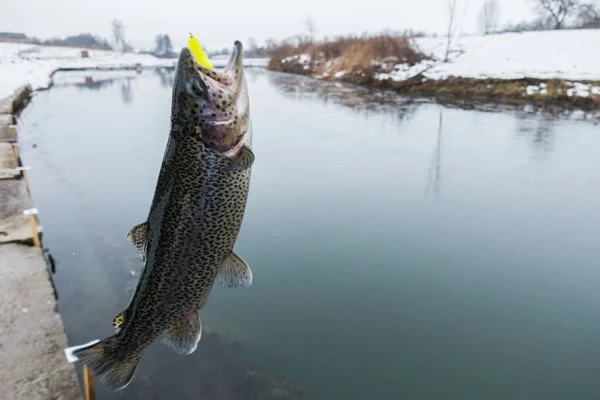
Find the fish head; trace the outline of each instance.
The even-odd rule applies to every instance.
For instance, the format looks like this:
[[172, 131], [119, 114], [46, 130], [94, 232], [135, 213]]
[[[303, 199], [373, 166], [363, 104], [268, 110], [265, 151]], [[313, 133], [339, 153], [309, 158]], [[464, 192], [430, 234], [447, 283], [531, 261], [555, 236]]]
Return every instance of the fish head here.
[[246, 136], [250, 129], [249, 105], [247, 88], [243, 67], [243, 48], [240, 42], [236, 41], [230, 59], [222, 71], [207, 68], [197, 62], [195, 56], [189, 48], [185, 47], [181, 50], [176, 69], [173, 89], [172, 112], [171, 120], [172, 132], [178, 132], [188, 135], [195, 135], [208, 147], [227, 156], [235, 156], [245, 141]]

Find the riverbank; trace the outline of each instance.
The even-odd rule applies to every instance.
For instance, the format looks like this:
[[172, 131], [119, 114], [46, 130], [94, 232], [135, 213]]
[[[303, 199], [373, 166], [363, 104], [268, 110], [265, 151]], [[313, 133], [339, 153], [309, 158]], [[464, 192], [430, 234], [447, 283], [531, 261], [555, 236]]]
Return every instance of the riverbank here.
[[[447, 38], [414, 38], [410, 47], [421, 54], [421, 59], [406, 61], [395, 55], [370, 60], [367, 67], [355, 47], [348, 51], [355, 52], [354, 57], [343, 56], [333, 57], [326, 55], [316, 47], [303, 46], [288, 50], [284, 57], [276, 55], [270, 61], [268, 69], [276, 71], [301, 74], [324, 80], [343, 81], [396, 90], [405, 94], [450, 98], [473, 102], [529, 102], [544, 105], [557, 105], [588, 110], [600, 110], [600, 55], [594, 45], [600, 41], [600, 30], [563, 31], [512, 33], [483, 36], [458, 37], [451, 46], [448, 62], [444, 62]], [[344, 58], [361, 62], [344, 62]]]
[[[61, 71], [75, 71], [92, 70], [96, 71], [115, 70], [135, 70], [162, 69], [173, 70], [178, 59], [160, 59], [149, 54], [121, 53], [112, 51], [94, 50], [85, 50], [76, 48], [32, 45], [0, 42], [0, 99], [10, 97], [18, 87], [29, 85], [34, 91], [47, 89], [52, 86], [54, 74]], [[244, 59], [245, 67], [266, 67], [268, 59]], [[213, 65], [218, 68], [225, 66], [228, 59], [225, 57], [212, 59]]]
[[81, 393], [74, 367], [65, 360], [63, 349], [68, 345], [61, 317], [57, 311], [58, 307], [56, 295], [41, 243], [42, 228], [32, 201], [26, 174], [27, 168], [23, 166], [18, 150], [16, 117], [28, 103], [31, 97], [31, 87], [18, 88], [12, 96], [0, 100], [0, 358], [2, 362], [0, 373], [1, 399], [43, 400], [52, 398], [64, 400], [81, 399]]

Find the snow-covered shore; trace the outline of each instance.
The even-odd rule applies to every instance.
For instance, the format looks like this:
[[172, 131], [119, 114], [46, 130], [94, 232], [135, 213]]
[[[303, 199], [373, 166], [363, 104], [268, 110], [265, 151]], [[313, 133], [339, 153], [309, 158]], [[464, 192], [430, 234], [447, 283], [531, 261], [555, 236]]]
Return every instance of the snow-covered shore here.
[[600, 29], [594, 30], [571, 30], [513, 33], [482, 36], [468, 36], [457, 38], [451, 47], [450, 62], [443, 63], [446, 46], [446, 38], [417, 38], [416, 43], [420, 50], [433, 57], [434, 61], [426, 61], [410, 68], [410, 74], [406, 65], [396, 65], [396, 71], [388, 75], [398, 81], [422, 72], [427, 79], [444, 79], [452, 76], [455, 77], [485, 79], [489, 78], [506, 79], [521, 79], [525, 78], [546, 79], [559, 79], [577, 81], [600, 81]]
[[[173, 68], [177, 61], [173, 59], [161, 59], [148, 54], [139, 54], [97, 50], [88, 50], [88, 58], [82, 58], [82, 49], [65, 47], [42, 46], [26, 44], [6, 43], [0, 43], [0, 99], [10, 97], [19, 87], [30, 85], [34, 91], [50, 87], [52, 80], [51, 76], [54, 71], [61, 69], [111, 69], [134, 68]], [[262, 67], [266, 66], [268, 59], [246, 59], [245, 66]], [[212, 61], [216, 68], [226, 65], [227, 58], [219, 58]]]
[[428, 37], [414, 39], [414, 45], [425, 58], [412, 66], [392, 56], [376, 60], [365, 60], [371, 65], [367, 68], [364, 62], [356, 63], [357, 55], [353, 53], [334, 59], [325, 59], [322, 53], [316, 52], [311, 54], [300, 52], [281, 59], [272, 59], [268, 67], [274, 70], [308, 75], [320, 79], [346, 81], [396, 89], [407, 93], [427, 95], [456, 96], [466, 99], [499, 99], [528, 100], [586, 108], [600, 108], [600, 52], [597, 47], [600, 42], [600, 30], [571, 30], [511, 33], [482, 36], [465, 36], [457, 38], [451, 44], [448, 61], [444, 63], [447, 41], [445, 37]]

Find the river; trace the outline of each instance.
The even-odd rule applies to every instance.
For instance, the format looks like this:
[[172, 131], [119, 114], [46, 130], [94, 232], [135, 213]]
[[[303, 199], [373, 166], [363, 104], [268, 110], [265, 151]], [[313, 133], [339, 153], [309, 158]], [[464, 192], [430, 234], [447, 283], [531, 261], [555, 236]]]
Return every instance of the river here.
[[[98, 385], [98, 399], [346, 399], [499, 399], [597, 399], [600, 392], [600, 184], [600, 127], [592, 121], [537, 112], [529, 107], [464, 109], [346, 85], [257, 70], [247, 70], [256, 154], [246, 215], [235, 249], [252, 267], [255, 281], [250, 289], [227, 289], [216, 286], [201, 314], [205, 332], [195, 354], [181, 357], [157, 342], [148, 349], [131, 385], [114, 394]], [[125, 236], [131, 227], [144, 221], [148, 212], [169, 131], [172, 74], [165, 72], [101, 74], [57, 74], [54, 88], [38, 94], [22, 116], [21, 148], [24, 161], [28, 166], [32, 195], [44, 227], [44, 243], [56, 261], [55, 279], [60, 309], [70, 346], [111, 335], [113, 317], [127, 305], [141, 268], [137, 255]]]

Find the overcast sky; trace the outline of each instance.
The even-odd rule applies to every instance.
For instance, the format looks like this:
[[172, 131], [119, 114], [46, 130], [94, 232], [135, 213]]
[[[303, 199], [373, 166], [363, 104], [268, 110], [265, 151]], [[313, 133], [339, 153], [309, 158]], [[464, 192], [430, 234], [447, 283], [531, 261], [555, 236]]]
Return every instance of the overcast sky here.
[[[306, 19], [309, 15], [315, 21], [320, 35], [329, 35], [381, 31], [385, 29], [403, 30], [409, 28], [431, 32], [443, 32], [447, 23], [446, 6], [448, 0], [227, 0], [164, 0], [0, 0], [0, 31], [15, 31], [42, 38], [88, 32], [110, 38], [110, 23], [113, 18], [119, 18], [124, 22], [127, 38], [136, 46], [148, 47], [153, 45], [153, 37], [158, 33], [168, 33], [172, 38], [175, 46], [184, 46], [189, 30], [198, 36], [204, 46], [211, 49], [231, 46], [236, 39], [245, 43], [250, 36], [261, 42], [270, 37], [277, 39], [289, 37], [306, 30]], [[499, 0], [501, 24], [510, 21], [516, 22], [531, 17], [531, 0]], [[463, 15], [461, 27], [464, 32], [477, 32], [477, 15], [484, 0], [458, 0], [466, 10]]]

